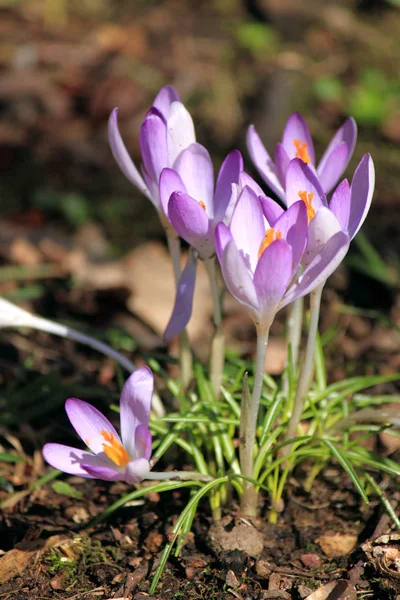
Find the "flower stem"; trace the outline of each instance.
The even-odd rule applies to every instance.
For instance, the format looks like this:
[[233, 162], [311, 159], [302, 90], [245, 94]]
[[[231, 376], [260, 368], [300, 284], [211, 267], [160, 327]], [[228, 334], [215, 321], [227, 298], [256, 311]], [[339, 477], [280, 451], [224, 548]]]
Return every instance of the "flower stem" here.
[[[269, 329], [257, 327], [257, 345], [256, 366], [253, 391], [250, 406], [241, 412], [241, 422], [243, 419], [243, 436], [240, 440], [241, 446], [240, 453], [241, 471], [243, 476], [253, 478], [253, 455], [256, 433], [257, 421], [262, 390], [265, 360], [269, 334]], [[254, 484], [248, 481], [244, 481], [244, 493], [241, 498], [241, 511], [246, 515], [256, 517], [257, 507], [257, 493]]]
[[[286, 434], [286, 441], [292, 439], [295, 435], [300, 421], [304, 406], [305, 399], [311, 385], [314, 369], [314, 357], [320, 310], [321, 298], [324, 285], [324, 283], [310, 294], [310, 319], [305, 358], [301, 369], [296, 392], [293, 409]], [[290, 450], [290, 445], [283, 447], [283, 452], [286, 456]]]
[[146, 475], [146, 480], [184, 480], [201, 481], [208, 482], [214, 479], [209, 475], [197, 472], [187, 471], [179, 471], [157, 472], [151, 471]]
[[224, 333], [222, 325], [222, 311], [220, 295], [218, 287], [216, 264], [216, 258], [214, 256], [204, 261], [209, 280], [213, 303], [213, 311], [214, 333], [211, 344], [210, 361], [210, 378], [212, 388], [217, 399], [220, 397], [225, 355], [225, 344]]
[[[290, 310], [287, 321], [287, 337], [288, 345], [290, 345], [293, 372], [296, 372], [296, 369], [298, 361], [301, 337], [303, 316], [304, 298], [302, 297], [294, 301], [290, 307]], [[284, 382], [284, 386], [286, 393], [288, 390], [289, 382], [289, 378], [287, 374]]]
[[[181, 378], [183, 389], [186, 390], [191, 382], [193, 374], [192, 355], [187, 330], [185, 329], [179, 334], [179, 350], [180, 364]], [[180, 255], [181, 256], [180, 240], [176, 233], [166, 230], [168, 246], [172, 262], [175, 282], [177, 288], [181, 273]]]

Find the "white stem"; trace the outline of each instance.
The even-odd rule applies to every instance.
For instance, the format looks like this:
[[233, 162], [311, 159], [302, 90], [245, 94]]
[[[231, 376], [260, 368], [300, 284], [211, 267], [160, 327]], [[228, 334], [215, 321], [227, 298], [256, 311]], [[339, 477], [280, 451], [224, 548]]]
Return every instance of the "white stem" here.
[[203, 481], [205, 482], [212, 481], [213, 478], [211, 476], [197, 472], [183, 471], [162, 472], [158, 472], [150, 471], [146, 477], [146, 480], [186, 480]]
[[[242, 475], [251, 478], [253, 477], [253, 457], [258, 415], [262, 391], [265, 362], [267, 348], [269, 335], [269, 328], [262, 328], [260, 325], [257, 329], [257, 344], [256, 367], [254, 378], [254, 384], [250, 409], [243, 412], [244, 426], [243, 425], [244, 436], [240, 441], [243, 446], [240, 453], [241, 461], [241, 469]], [[241, 511], [248, 516], [256, 516], [257, 512], [257, 494], [254, 485], [248, 481], [244, 481], [244, 491], [241, 500]]]
[[[193, 361], [188, 334], [186, 329], [179, 334], [179, 351], [180, 363], [181, 377], [183, 388], [186, 390], [192, 380], [193, 372]], [[167, 242], [172, 262], [176, 289], [177, 288], [181, 274], [181, 267], [180, 260], [181, 254], [180, 239], [175, 232], [168, 229], [166, 229]]]
[[[305, 358], [301, 369], [296, 392], [293, 409], [286, 434], [286, 440], [292, 439], [295, 435], [300, 421], [304, 406], [305, 399], [309, 390], [312, 381], [314, 370], [314, 357], [320, 310], [321, 298], [324, 285], [324, 283], [310, 294], [310, 319], [308, 335]], [[290, 450], [290, 446], [287, 446], [282, 449], [285, 456]]]
[[[32, 314], [1, 298], [0, 299], [0, 327], [27, 327], [42, 331], [65, 338], [71, 339], [90, 347], [115, 360], [124, 368], [131, 373], [136, 370], [134, 364], [128, 359], [116, 351], [106, 344], [97, 340], [74, 329]], [[157, 416], [161, 417], [165, 415], [165, 409], [158, 395], [153, 393], [152, 407]]]
[[205, 260], [204, 263], [209, 281], [213, 304], [213, 311], [214, 333], [211, 344], [210, 361], [210, 377], [212, 388], [215, 394], [216, 398], [220, 398], [223, 372], [225, 355], [225, 345], [224, 334], [222, 324], [222, 311], [220, 294], [218, 286], [216, 263], [216, 258], [214, 256]]
[[291, 353], [293, 369], [295, 373], [298, 360], [301, 337], [303, 316], [304, 298], [302, 297], [294, 301], [291, 306], [287, 323], [287, 340], [291, 347]]

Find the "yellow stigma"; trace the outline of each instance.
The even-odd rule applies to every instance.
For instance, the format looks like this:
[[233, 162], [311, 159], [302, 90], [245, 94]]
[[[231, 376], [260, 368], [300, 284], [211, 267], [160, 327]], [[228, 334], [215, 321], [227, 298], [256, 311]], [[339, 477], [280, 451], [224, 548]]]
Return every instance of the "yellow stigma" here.
[[270, 246], [273, 242], [282, 238], [282, 233], [278, 231], [271, 227], [266, 231], [265, 236], [260, 246], [258, 254], [258, 259], [260, 259], [265, 249]]
[[307, 164], [311, 162], [307, 149], [307, 142], [303, 142], [298, 139], [294, 139], [293, 142], [296, 149], [296, 158], [300, 159]]
[[202, 208], [206, 211], [206, 207], [205, 203], [201, 200], [200, 199], [199, 203]]
[[115, 464], [120, 467], [125, 467], [130, 461], [129, 456], [125, 449], [121, 444], [115, 437], [113, 433], [108, 431], [102, 430], [101, 434], [104, 439], [106, 443], [103, 444], [103, 450], [106, 455]]
[[310, 224], [311, 220], [315, 217], [316, 212], [313, 206], [312, 202], [314, 194], [313, 192], [309, 193], [305, 191], [299, 191], [298, 194], [301, 200], [305, 203], [307, 211], [308, 224]]

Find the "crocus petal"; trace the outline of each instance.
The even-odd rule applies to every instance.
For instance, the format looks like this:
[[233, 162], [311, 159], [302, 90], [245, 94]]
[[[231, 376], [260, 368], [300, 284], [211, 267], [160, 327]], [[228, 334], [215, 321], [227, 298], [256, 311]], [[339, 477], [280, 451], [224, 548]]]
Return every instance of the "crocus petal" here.
[[88, 478], [96, 477], [89, 474], [86, 469], [82, 469], [82, 463], [100, 466], [106, 466], [104, 462], [98, 457], [86, 451], [65, 445], [54, 443], [47, 443], [43, 448], [42, 453], [46, 461], [53, 467], [71, 475], [76, 475]]
[[259, 198], [265, 218], [266, 218], [270, 226], [273, 227], [278, 218], [285, 212], [284, 210], [276, 201], [269, 197], [265, 196], [259, 196]]
[[244, 171], [240, 174], [239, 183], [239, 187], [241, 191], [245, 186], [246, 186], [250, 188], [255, 194], [258, 198], [260, 195], [264, 195], [264, 191], [262, 189], [257, 183], [249, 174]]
[[292, 277], [292, 249], [285, 240], [281, 239], [274, 242], [264, 250], [261, 256], [256, 270], [254, 276], [254, 284], [260, 301], [262, 314], [262, 323], [268, 326], [270, 326], [278, 308], [280, 302], [289, 284]]
[[107, 481], [120, 481], [125, 480], [124, 474], [120, 471], [111, 467], [94, 465], [82, 462], [82, 467], [87, 473], [90, 477], [99, 479]]
[[345, 142], [343, 142], [337, 145], [328, 158], [325, 163], [323, 169], [319, 168], [318, 171], [318, 178], [325, 193], [329, 193], [333, 188], [344, 171], [348, 163], [348, 147]]
[[217, 257], [220, 263], [221, 262], [223, 253], [228, 243], [233, 240], [232, 234], [230, 230], [223, 222], [217, 225], [215, 232], [215, 245]]
[[171, 105], [167, 121], [168, 151], [169, 163], [165, 166], [173, 167], [175, 166], [175, 162], [181, 152], [187, 148], [196, 141], [195, 131], [192, 118], [189, 112], [181, 102], [173, 102]]
[[87, 402], [73, 398], [69, 398], [64, 405], [69, 419], [73, 427], [77, 433], [84, 442], [95, 454], [99, 454], [103, 452], [103, 446], [106, 440], [103, 433], [109, 433], [121, 444], [120, 437], [111, 423], [101, 412]]
[[140, 134], [140, 144], [144, 166], [149, 177], [157, 183], [161, 172], [164, 167], [168, 166], [167, 145], [166, 124], [162, 116], [157, 109], [152, 108], [148, 113], [141, 127]]
[[340, 224], [335, 215], [326, 207], [322, 207], [317, 213], [315, 217], [309, 225], [307, 247], [303, 257], [302, 264], [305, 267], [310, 264], [332, 236], [341, 230]]
[[115, 108], [110, 115], [108, 123], [108, 135], [111, 151], [117, 163], [122, 171], [129, 181], [151, 200], [152, 200], [150, 193], [145, 183], [138, 170], [131, 159], [122, 139], [118, 127], [118, 123], [117, 119], [118, 115], [118, 108]]
[[260, 201], [250, 188], [245, 187], [242, 191], [239, 197], [232, 217], [230, 229], [237, 248], [241, 253], [249, 269], [254, 273], [258, 260], [259, 251], [266, 232], [266, 228], [262, 208]]
[[214, 212], [213, 208], [214, 186], [214, 180], [213, 167], [210, 156], [205, 147], [197, 143], [193, 143], [181, 153], [174, 166], [180, 175], [186, 187], [187, 193], [193, 198], [204, 203], [207, 215], [212, 219]]
[[[347, 150], [347, 162], [344, 164], [343, 169], [338, 175], [336, 181], [338, 180], [344, 171], [353, 153], [357, 137], [357, 127], [353, 118], [348, 118], [336, 133], [329, 144], [320, 161], [318, 167], [318, 174], [320, 175], [325, 169], [327, 162], [331, 160], [331, 156], [334, 150], [343, 142], [346, 144]], [[324, 188], [325, 192], [327, 193], [331, 190]], [[335, 181], [330, 189], [337, 183]]]
[[[247, 308], [254, 318], [258, 318], [260, 305], [259, 301], [252, 278], [246, 265], [243, 257], [232, 239], [225, 247], [221, 259], [221, 269], [224, 280], [228, 289], [233, 296], [239, 302]], [[219, 227], [223, 227], [222, 223]]]
[[350, 242], [348, 235], [340, 231], [330, 238], [328, 242], [314, 258], [300, 277], [297, 283], [290, 287], [282, 302], [281, 307], [283, 307], [297, 299], [308, 294], [324, 283], [328, 278], [336, 269], [342, 261], [348, 250]]
[[264, 146], [260, 138], [253, 125], [251, 125], [248, 130], [247, 135], [247, 146], [252, 161], [261, 176], [273, 191], [283, 200], [285, 199], [285, 193], [277, 175], [276, 169], [273, 161]]
[[194, 291], [195, 287], [197, 264], [197, 257], [196, 252], [190, 251], [188, 257], [185, 267], [178, 283], [174, 307], [171, 317], [164, 334], [164, 339], [169, 340], [179, 334], [186, 326], [190, 319], [192, 312]]
[[[229, 227], [231, 222], [232, 216], [238, 199], [239, 193], [239, 185], [233, 184], [231, 186], [231, 194], [229, 202], [225, 212], [222, 222]], [[213, 221], [216, 225], [218, 222], [216, 218], [215, 217]]]
[[337, 219], [340, 224], [342, 231], [347, 233], [348, 229], [350, 213], [350, 199], [351, 195], [349, 182], [345, 178], [338, 186], [334, 192], [331, 199], [329, 203], [329, 208], [331, 212], [335, 215]]
[[289, 159], [298, 158], [302, 158], [298, 154], [298, 149], [296, 148], [295, 141], [307, 144], [306, 151], [310, 160], [311, 164], [315, 165], [315, 154], [312, 139], [307, 125], [301, 114], [296, 112], [289, 117], [284, 130], [282, 139], [282, 143], [288, 155]]
[[150, 415], [152, 397], [154, 386], [154, 380], [153, 373], [148, 367], [144, 366], [139, 368], [128, 378], [123, 387], [120, 400], [120, 423], [121, 435], [124, 447], [131, 458], [136, 456], [135, 443], [135, 431], [138, 426], [147, 426], [149, 421]]
[[152, 451], [152, 439], [151, 435], [150, 430], [146, 425], [139, 425], [135, 431], [135, 442], [136, 458], [144, 458], [149, 461]]
[[290, 159], [282, 143], [278, 143], [275, 148], [275, 164], [277, 175], [282, 186], [284, 188], [286, 184], [286, 174]]
[[217, 223], [223, 220], [232, 196], [232, 184], [239, 184], [240, 175], [243, 170], [243, 160], [241, 154], [238, 150], [232, 150], [225, 159], [220, 169], [217, 179], [214, 200], [214, 222]]
[[163, 116], [166, 122], [173, 102], [181, 102], [178, 94], [174, 87], [170, 85], [166, 85], [160, 89], [153, 103], [153, 107], [155, 107]]
[[127, 466], [125, 470], [124, 479], [128, 484], [134, 484], [139, 482], [145, 479], [150, 470], [150, 466], [148, 461], [144, 458], [140, 458], [130, 462]]
[[356, 235], [363, 223], [368, 213], [371, 203], [374, 190], [375, 180], [375, 173], [373, 161], [370, 155], [366, 154], [361, 160], [355, 172], [351, 185], [350, 210], [348, 233], [351, 239]]
[[307, 211], [304, 203], [300, 201], [290, 206], [280, 217], [274, 224], [274, 228], [276, 232], [281, 234], [281, 239], [285, 239], [292, 249], [292, 275], [296, 272], [303, 255], [307, 243], [308, 227]]
[[186, 189], [181, 177], [175, 170], [168, 168], [164, 168], [161, 173], [159, 183], [159, 188], [160, 200], [162, 208], [168, 218], [168, 204], [172, 193], [178, 191], [186, 193]]
[[186, 194], [179, 192], [174, 192], [171, 197], [168, 206], [168, 213], [169, 219], [176, 232], [199, 252], [201, 259], [209, 258], [214, 253], [213, 235], [211, 223], [205, 211], [197, 200]]
[[311, 168], [300, 159], [294, 159], [290, 161], [287, 171], [286, 184], [286, 193], [287, 207], [298, 201], [303, 199], [300, 194], [306, 194], [311, 203], [310, 205], [309, 216], [314, 212], [314, 216], [320, 207], [327, 206], [327, 202], [326, 197], [318, 180]]

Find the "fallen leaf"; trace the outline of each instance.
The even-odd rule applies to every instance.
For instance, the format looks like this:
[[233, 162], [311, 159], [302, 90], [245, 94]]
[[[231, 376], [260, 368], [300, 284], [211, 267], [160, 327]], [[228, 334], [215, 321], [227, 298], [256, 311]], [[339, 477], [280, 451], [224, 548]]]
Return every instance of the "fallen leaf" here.
[[329, 558], [335, 558], [350, 553], [355, 547], [358, 539], [356, 535], [352, 534], [344, 534], [332, 532], [327, 532], [326, 534], [319, 537], [316, 541], [320, 546], [324, 553]]

